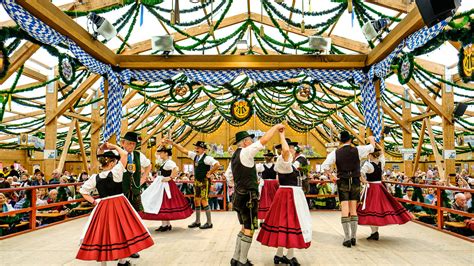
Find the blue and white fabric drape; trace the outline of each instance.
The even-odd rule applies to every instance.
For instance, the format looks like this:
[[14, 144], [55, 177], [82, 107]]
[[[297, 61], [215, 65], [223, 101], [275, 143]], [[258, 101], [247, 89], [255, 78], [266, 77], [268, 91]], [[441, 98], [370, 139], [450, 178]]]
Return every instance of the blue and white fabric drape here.
[[327, 70], [305, 69], [271, 70], [254, 70], [250, 69], [217, 71], [184, 69], [185, 70], [134, 70], [124, 69], [119, 72], [115, 72], [110, 65], [102, 63], [88, 54], [73, 41], [53, 29], [16, 4], [14, 0], [0, 0], [10, 17], [25, 31], [40, 42], [50, 45], [66, 44], [77, 59], [91, 71], [106, 77], [109, 84], [108, 110], [102, 139], [107, 140], [115, 133], [118, 140], [120, 136], [122, 110], [123, 84], [129, 84], [133, 80], [145, 82], [157, 82], [169, 79], [179, 74], [184, 74], [191, 80], [206, 85], [219, 86], [232, 81], [238, 76], [243, 73], [256, 82], [269, 82], [287, 80], [295, 77], [303, 73], [318, 81], [333, 84], [348, 81], [352, 81], [361, 88], [362, 102], [366, 126], [370, 127], [377, 141], [380, 141], [382, 128], [382, 113], [376, 102], [375, 89], [373, 79], [378, 78], [381, 82], [381, 96], [385, 88], [384, 78], [390, 70], [391, 63], [402, 51], [406, 47], [410, 52], [421, 46], [439, 34], [448, 23], [443, 21], [430, 28], [425, 27], [409, 36], [404, 40], [383, 60], [371, 66], [367, 74], [359, 70]]

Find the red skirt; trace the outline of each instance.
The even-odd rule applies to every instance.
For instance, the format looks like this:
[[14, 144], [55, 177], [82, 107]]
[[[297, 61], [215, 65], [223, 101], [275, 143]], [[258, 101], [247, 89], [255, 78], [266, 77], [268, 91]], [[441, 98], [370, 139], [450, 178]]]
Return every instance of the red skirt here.
[[76, 258], [82, 260], [111, 261], [126, 258], [132, 254], [136, 253], [153, 245], [154, 243], [148, 231], [144, 226], [142, 221], [127, 199], [122, 195], [105, 198], [101, 200], [94, 210], [89, 219], [89, 224]]
[[370, 187], [368, 189], [366, 197], [366, 206], [364, 210], [362, 210], [362, 205], [359, 205], [357, 209], [358, 219], [358, 224], [363, 225], [382, 226], [394, 224], [404, 224], [411, 220], [412, 218], [411, 214], [388, 192], [383, 184], [379, 183], [369, 183]]
[[266, 179], [268, 180], [264, 180], [264, 185], [263, 185], [260, 197], [258, 209], [258, 219], [263, 220], [269, 210], [271, 205], [279, 186], [279, 184], [278, 180]]
[[163, 193], [163, 199], [160, 211], [156, 214], [151, 213], [139, 212], [141, 218], [147, 220], [158, 220], [163, 221], [178, 220], [185, 219], [192, 215], [193, 211], [190, 206], [187, 200], [178, 188], [176, 184], [172, 179], [168, 183], [170, 188], [171, 198], [167, 197], [166, 193]]
[[311, 242], [306, 243], [303, 237], [295, 206], [293, 191], [291, 188], [284, 188], [280, 187], [277, 191], [272, 204], [265, 218], [265, 222], [263, 223], [258, 235], [257, 240], [263, 245], [271, 247], [298, 248], [298, 249], [307, 248], [311, 245]]

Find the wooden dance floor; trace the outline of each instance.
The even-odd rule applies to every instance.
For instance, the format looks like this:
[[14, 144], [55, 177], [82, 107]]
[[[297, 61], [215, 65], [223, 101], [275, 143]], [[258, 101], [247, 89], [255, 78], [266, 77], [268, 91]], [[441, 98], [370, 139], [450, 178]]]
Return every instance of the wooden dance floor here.
[[[312, 212], [313, 222], [313, 239], [311, 247], [306, 250], [298, 250], [294, 253], [302, 265], [346, 265], [350, 264], [363, 265], [474, 265], [474, 244], [411, 222], [401, 226], [392, 226], [380, 229], [381, 240], [374, 242], [370, 242], [364, 239], [370, 234], [370, 228], [359, 226], [357, 246], [350, 249], [341, 246], [343, 234], [338, 212]], [[141, 259], [132, 260], [132, 264], [141, 265], [228, 265], [234, 249], [236, 235], [240, 227], [233, 212], [213, 213], [214, 228], [209, 230], [188, 229], [187, 226], [193, 219], [172, 222], [173, 230], [165, 233], [153, 232], [160, 222], [146, 221], [156, 245], [140, 253]], [[87, 218], [83, 218], [0, 241], [0, 265], [100, 265], [96, 262], [83, 262], [75, 259], [78, 248], [78, 240]], [[265, 247], [254, 240], [249, 256], [254, 265], [273, 265], [273, 256], [276, 249]], [[107, 265], [117, 265], [110, 261]]]

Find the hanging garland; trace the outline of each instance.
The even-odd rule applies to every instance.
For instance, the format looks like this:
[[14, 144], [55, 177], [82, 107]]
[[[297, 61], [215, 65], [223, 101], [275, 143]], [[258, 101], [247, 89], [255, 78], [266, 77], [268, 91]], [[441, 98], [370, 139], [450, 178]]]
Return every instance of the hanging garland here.
[[0, 79], [2, 79], [6, 74], [8, 70], [10, 64], [7, 51], [5, 47], [4, 48], [4, 44], [1, 40], [0, 43]]
[[177, 102], [182, 103], [188, 102], [193, 95], [193, 86], [199, 84], [195, 83], [191, 83], [180, 83], [176, 84], [173, 86], [171, 86], [169, 93], [172, 99]]
[[296, 86], [293, 90], [293, 96], [298, 103], [301, 104], [305, 104], [313, 101], [316, 96], [316, 89], [315, 89], [313, 84], [309, 84], [301, 83], [300, 85]]
[[66, 85], [69, 85], [73, 83], [76, 78], [75, 68], [75, 64], [71, 57], [66, 54], [60, 54], [59, 58], [59, 62], [58, 66], [59, 74], [61, 78]]
[[409, 53], [404, 55], [400, 58], [398, 65], [398, 69], [397, 73], [398, 81], [403, 85], [407, 83], [412, 78], [414, 69], [414, 56]]

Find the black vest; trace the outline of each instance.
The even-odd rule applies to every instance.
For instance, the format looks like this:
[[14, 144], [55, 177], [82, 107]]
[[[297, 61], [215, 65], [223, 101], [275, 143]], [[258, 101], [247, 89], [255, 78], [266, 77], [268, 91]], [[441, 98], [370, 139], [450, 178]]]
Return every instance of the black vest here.
[[208, 172], [211, 168], [211, 166], [205, 164], [204, 162], [204, 158], [208, 155], [204, 154], [203, 155], [199, 161], [197, 161], [198, 155], [194, 158], [194, 165], [195, 169], [194, 170], [195, 180], [199, 181], [200, 182], [204, 182], [205, 179]]
[[[133, 151], [133, 164], [135, 164], [135, 171], [136, 172], [132, 173], [127, 170], [123, 173], [123, 179], [122, 186], [123, 192], [126, 196], [131, 190], [133, 195], [140, 195], [141, 190], [140, 186], [141, 174], [140, 153], [137, 151]], [[128, 165], [128, 160], [127, 163]]]
[[374, 162], [370, 162], [372, 165], [374, 169], [374, 172], [370, 173], [371, 174], [366, 174], [367, 181], [371, 182], [376, 181], [381, 181], [382, 174], [382, 170], [380, 162], [378, 163], [380, 164], [375, 164]]
[[[308, 159], [302, 156], [301, 156], [296, 159], [296, 162], [297, 160], [300, 164], [301, 169], [302, 168], [307, 168], [305, 167], [309, 165]], [[306, 170], [301, 171], [297, 170], [297, 172], [299, 175], [300, 176], [305, 176], [307, 175]]]
[[298, 181], [299, 173], [293, 165], [292, 167], [294, 172], [286, 174], [278, 173], [279, 183], [282, 186], [298, 186]]
[[262, 173], [262, 179], [276, 179], [276, 173], [274, 169], [274, 165], [273, 163], [271, 167], [268, 167], [264, 164], [263, 163], [264, 171]]
[[164, 169], [164, 165], [165, 165], [167, 161], [164, 161], [166, 162], [162, 165], [161, 165], [159, 170], [161, 174], [161, 176], [166, 177], [167, 177], [171, 176], [172, 170], [166, 170]]
[[252, 168], [247, 167], [242, 164], [240, 160], [240, 154], [243, 148], [238, 148], [233, 155], [231, 161], [232, 174], [234, 179], [235, 187], [235, 191], [240, 194], [244, 194], [249, 191], [258, 192], [258, 186], [256, 170], [255, 163]]
[[336, 150], [336, 156], [337, 178], [360, 178], [360, 161], [358, 151], [358, 149], [349, 145], [346, 145]]
[[96, 179], [96, 188], [99, 194], [100, 198], [104, 198], [110, 196], [117, 195], [122, 193], [122, 182], [115, 182], [113, 179], [113, 175], [110, 171], [106, 178], [100, 178], [98, 173], [95, 177]]

